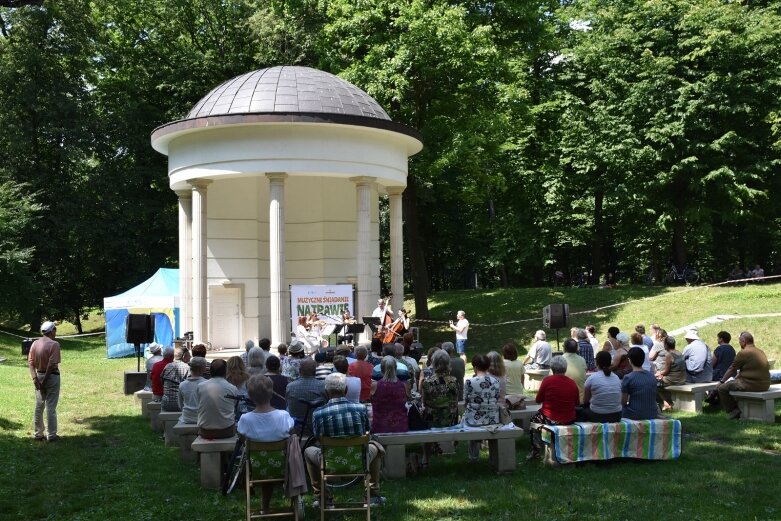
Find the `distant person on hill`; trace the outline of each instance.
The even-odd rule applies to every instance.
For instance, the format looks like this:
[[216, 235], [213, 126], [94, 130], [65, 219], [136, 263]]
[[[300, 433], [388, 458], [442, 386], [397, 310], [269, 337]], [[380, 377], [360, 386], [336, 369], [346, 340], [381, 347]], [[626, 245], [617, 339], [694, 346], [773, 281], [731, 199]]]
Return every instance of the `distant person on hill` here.
[[[720, 381], [721, 385], [718, 388], [719, 397], [722, 405], [731, 420], [740, 418], [741, 412], [735, 399], [730, 395], [730, 391], [736, 391], [759, 392], [768, 390], [770, 383], [770, 376], [769, 363], [765, 353], [754, 345], [754, 339], [751, 333], [745, 331], [740, 334], [739, 339], [740, 350], [737, 354], [733, 362]], [[729, 379], [737, 373], [734, 379]]]
[[696, 330], [687, 330], [684, 337], [688, 344], [683, 351], [683, 356], [686, 363], [687, 373], [687, 383], [703, 383], [712, 381], [712, 374], [713, 368], [711, 362], [711, 353], [709, 347], [700, 338]]
[[552, 356], [552, 347], [546, 340], [546, 333], [542, 330], [538, 330], [535, 334], [533, 343], [524, 361], [525, 370], [542, 369], [549, 369], [550, 367]]
[[633, 370], [622, 379], [622, 391], [623, 417], [635, 420], [648, 420], [656, 418], [658, 414], [658, 407], [656, 402], [657, 388], [657, 382], [655, 377], [643, 368], [646, 356], [642, 348], [635, 346], [630, 349], [628, 356]]
[[758, 264], [756, 264], [755, 268], [752, 270], [750, 274], [752, 278], [760, 278], [765, 276], [765, 272], [763, 268]]
[[179, 384], [185, 380], [189, 375], [190, 368], [188, 364], [190, 360], [190, 356], [189, 352], [186, 348], [176, 347], [174, 350], [174, 360], [164, 368], [161, 376], [163, 383], [164, 393], [161, 408], [164, 411], [173, 412], [180, 411], [178, 395], [179, 389]]

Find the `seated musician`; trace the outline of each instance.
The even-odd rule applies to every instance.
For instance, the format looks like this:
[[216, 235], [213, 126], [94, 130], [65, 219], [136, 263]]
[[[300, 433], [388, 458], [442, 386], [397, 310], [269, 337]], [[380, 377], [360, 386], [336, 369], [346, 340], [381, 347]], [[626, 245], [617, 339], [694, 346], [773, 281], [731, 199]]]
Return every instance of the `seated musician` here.
[[338, 336], [338, 342], [352, 344], [354, 341], [354, 335], [347, 332], [347, 326], [352, 325], [357, 323], [356, 319], [350, 314], [349, 310], [345, 310], [341, 316], [343, 327], [342, 332], [343, 330], [344, 334]]
[[303, 343], [306, 348], [306, 354], [310, 354], [318, 350], [318, 344], [315, 338], [311, 336], [309, 331], [307, 328], [307, 316], [298, 316], [298, 324], [295, 331], [296, 339]]

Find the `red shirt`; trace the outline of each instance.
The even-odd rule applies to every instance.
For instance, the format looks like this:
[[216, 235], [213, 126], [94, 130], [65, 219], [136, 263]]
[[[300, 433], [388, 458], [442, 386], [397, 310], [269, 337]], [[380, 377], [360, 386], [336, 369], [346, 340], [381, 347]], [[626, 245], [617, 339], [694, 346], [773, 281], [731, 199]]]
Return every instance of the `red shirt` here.
[[348, 366], [348, 375], [360, 378], [361, 380], [361, 384], [360, 401], [369, 401], [371, 398], [371, 387], [373, 366], [369, 363], [362, 360], [358, 360]]
[[579, 403], [579, 392], [576, 383], [570, 378], [564, 375], [555, 374], [545, 377], [542, 381], [536, 397], [536, 402], [542, 404], [541, 411], [548, 418], [558, 424], [567, 424], [571, 423], [575, 420], [576, 414], [575, 409]]
[[163, 396], [164, 392], [163, 384], [161, 376], [163, 371], [167, 365], [174, 360], [171, 358], [164, 358], [152, 366], [151, 374], [152, 390], [154, 396]]

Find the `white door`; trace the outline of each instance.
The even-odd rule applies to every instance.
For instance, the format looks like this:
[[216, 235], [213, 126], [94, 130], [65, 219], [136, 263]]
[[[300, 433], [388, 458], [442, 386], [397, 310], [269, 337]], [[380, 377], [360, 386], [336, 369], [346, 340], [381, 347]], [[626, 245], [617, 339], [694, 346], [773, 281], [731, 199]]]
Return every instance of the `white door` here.
[[213, 347], [238, 348], [241, 344], [241, 309], [240, 304], [241, 292], [239, 288], [211, 288], [210, 299], [210, 340]]

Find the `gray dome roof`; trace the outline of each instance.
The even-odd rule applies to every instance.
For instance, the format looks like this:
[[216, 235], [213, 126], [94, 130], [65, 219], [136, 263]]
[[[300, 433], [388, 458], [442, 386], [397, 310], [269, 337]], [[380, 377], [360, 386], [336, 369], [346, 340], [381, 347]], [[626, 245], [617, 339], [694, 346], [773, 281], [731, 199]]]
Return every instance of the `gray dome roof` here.
[[188, 114], [185, 119], [236, 114], [268, 114], [281, 113], [334, 114], [370, 118], [390, 121], [390, 117], [371, 96], [350, 83], [334, 75], [311, 68], [298, 66], [277, 66], [240, 75], [219, 85], [197, 103]]

